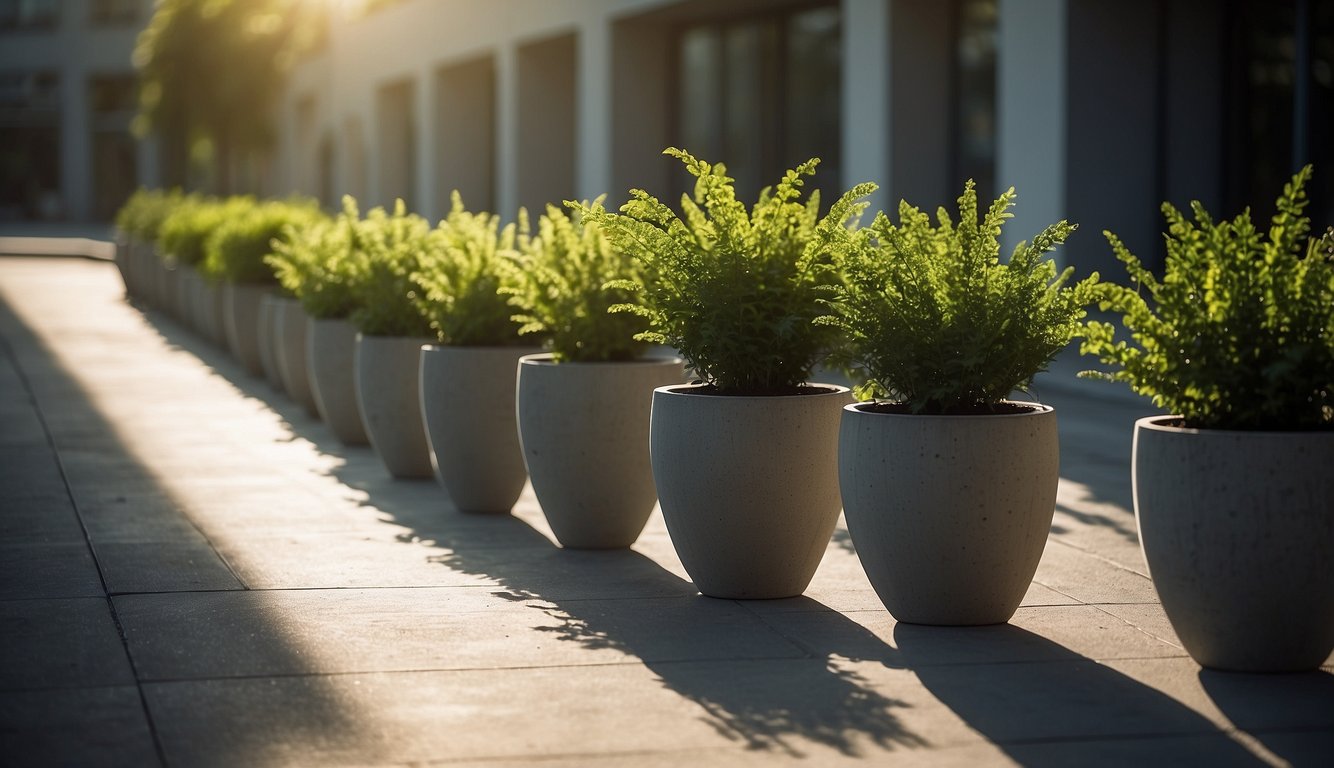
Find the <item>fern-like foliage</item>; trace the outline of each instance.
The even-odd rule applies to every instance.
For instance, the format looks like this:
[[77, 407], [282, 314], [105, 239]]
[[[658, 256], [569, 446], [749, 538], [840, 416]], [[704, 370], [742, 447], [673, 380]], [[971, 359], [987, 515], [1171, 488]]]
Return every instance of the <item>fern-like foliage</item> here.
[[426, 319], [441, 344], [456, 346], [516, 346], [526, 342], [519, 337], [519, 323], [515, 322], [507, 296], [501, 293], [506, 275], [504, 252], [514, 250], [516, 227], [512, 224], [501, 228], [498, 215], [467, 211], [458, 191], [451, 195], [451, 210], [435, 232], [438, 244], [431, 258], [423, 260], [411, 278], [421, 288], [413, 295], [419, 311]]
[[357, 307], [357, 297], [353, 284], [357, 274], [357, 260], [366, 250], [362, 244], [366, 236], [355, 199], [345, 195], [342, 211], [337, 217], [320, 221], [308, 227], [292, 227], [273, 243], [273, 251], [265, 260], [274, 271], [282, 288], [300, 301], [308, 315], [321, 319], [348, 319]]
[[179, 189], [165, 190], [151, 190], [139, 187], [127, 200], [118, 211], [115, 217], [115, 225], [120, 231], [139, 242], [154, 242], [158, 240], [163, 222], [180, 206], [187, 200], [198, 200], [196, 195], [186, 196]]
[[207, 241], [229, 215], [239, 215], [255, 204], [252, 198], [244, 197], [229, 198], [225, 201], [195, 194], [177, 197], [174, 205], [166, 211], [158, 225], [156, 242], [162, 258], [176, 263], [199, 267], [202, 273], [215, 279], [222, 279], [222, 274], [213, 274], [205, 262]]
[[[441, 238], [423, 217], [407, 212], [404, 202], [400, 198], [391, 214], [380, 207], [373, 208], [355, 228], [346, 273], [354, 307], [348, 319], [366, 336], [429, 337], [433, 334], [430, 323], [419, 307], [420, 287], [412, 277], [421, 269], [423, 263], [438, 259], [443, 249]], [[344, 215], [349, 214], [346, 201]]]
[[274, 251], [274, 243], [286, 238], [292, 231], [312, 226], [325, 218], [313, 200], [271, 201], [256, 203], [245, 198], [231, 198], [212, 210], [213, 214], [221, 217], [204, 244], [204, 267], [207, 275], [236, 283], [277, 284], [277, 279], [272, 268], [264, 259]]
[[669, 148], [663, 153], [678, 158], [697, 179], [693, 196], [682, 195], [680, 214], [638, 188], [617, 213], [566, 201], [587, 219], [601, 226], [614, 247], [638, 259], [645, 267], [644, 279], [613, 281], [609, 287], [636, 292], [636, 301], [613, 306], [614, 311], [637, 313], [648, 319], [649, 329], [636, 335], [637, 340], [674, 346], [702, 380], [724, 394], [778, 394], [792, 391], [804, 383], [833, 340], [832, 328], [812, 322], [821, 314], [821, 289], [837, 281], [834, 250], [845, 243], [844, 230], [867, 205], [858, 201], [876, 188], [865, 183], [848, 190], [822, 218], [818, 192], [800, 201], [804, 178], [814, 174], [818, 159], [812, 159], [787, 172], [775, 187], [764, 189], [750, 212], [736, 197], [734, 183], [722, 164], [713, 165], [677, 148]]
[[[501, 289], [517, 312], [512, 319], [521, 324], [519, 334], [540, 334], [548, 336], [548, 346], [556, 362], [600, 362], [632, 360], [641, 355], [646, 344], [634, 337], [646, 329], [647, 321], [634, 313], [609, 313], [610, 307], [630, 303], [634, 294], [625, 288], [607, 286], [610, 281], [642, 282], [642, 270], [637, 260], [612, 246], [598, 225], [577, 214], [572, 217], [556, 206], [548, 205], [546, 213], [539, 219], [537, 236], [527, 237], [522, 221], [516, 250], [511, 253], [511, 285]], [[603, 197], [585, 205], [602, 210]]]
[[1133, 287], [1107, 285], [1101, 308], [1119, 313], [1135, 344], [1116, 339], [1112, 324], [1094, 323], [1080, 350], [1117, 369], [1113, 372], [1086, 371], [1081, 375], [1125, 382], [1191, 427], [1245, 430], [1293, 430], [1334, 429], [1334, 231], [1309, 244], [1310, 220], [1302, 214], [1307, 204], [1304, 188], [1313, 173], [1309, 165], [1298, 172], [1284, 188], [1267, 234], [1255, 227], [1248, 209], [1232, 220], [1215, 221], [1199, 202], [1192, 203], [1193, 221], [1166, 202], [1162, 207], [1167, 223], [1165, 273], [1160, 281], [1111, 233], [1104, 233], [1129, 273]]
[[902, 401], [913, 413], [987, 413], [1016, 389], [1024, 389], [1082, 329], [1086, 306], [1096, 299], [1097, 274], [1068, 287], [1073, 267], [1060, 272], [1046, 254], [1065, 241], [1076, 227], [1064, 221], [1048, 226], [1030, 242], [1020, 243], [1006, 262], [1000, 259], [999, 235], [1016, 197], [1011, 187], [980, 216], [974, 183], [969, 179], [959, 200], [958, 222], [942, 207], [933, 226], [927, 214], [902, 201], [896, 226], [881, 212], [870, 227], [851, 234], [842, 264], [845, 282], [831, 289], [830, 313], [820, 320], [846, 332], [853, 363], [865, 372], [867, 382], [857, 390], [860, 398]]

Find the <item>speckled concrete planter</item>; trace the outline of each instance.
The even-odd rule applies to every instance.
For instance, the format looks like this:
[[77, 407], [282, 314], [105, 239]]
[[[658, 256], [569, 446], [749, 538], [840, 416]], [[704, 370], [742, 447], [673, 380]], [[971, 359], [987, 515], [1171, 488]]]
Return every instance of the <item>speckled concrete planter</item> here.
[[264, 377], [273, 387], [281, 392], [287, 392], [280, 373], [277, 356], [277, 340], [281, 332], [279, 325], [280, 321], [279, 303], [281, 299], [269, 293], [265, 293], [261, 298], [258, 307], [257, 330], [257, 340], [261, 369]]
[[839, 441], [840, 486], [848, 529], [868, 579], [891, 614], [901, 622], [941, 625], [981, 625], [1007, 622], [1019, 607], [1041, 559], [1052, 521], [1059, 478], [1059, 448], [1056, 414], [1049, 406], [1033, 405], [1033, 411], [1015, 414], [946, 416], [872, 413], [863, 404], [845, 407]]
[[660, 387], [654, 391], [651, 420], [651, 461], [663, 516], [679, 558], [701, 594], [722, 598], [779, 598], [800, 595], [808, 586], [826, 550], [839, 513], [836, 452], [840, 409], [850, 400], [847, 387], [820, 386], [822, 393], [790, 396], [744, 397], [699, 394], [697, 385]]
[[520, 360], [518, 382], [518, 423], [523, 455], [535, 494], [551, 528], [562, 545], [571, 548], [621, 548], [630, 546], [638, 538], [657, 500], [649, 454], [649, 428], [653, 389], [684, 381], [684, 365], [679, 358], [653, 359], [616, 363], [553, 363], [549, 354], [527, 355]]
[[320, 418], [310, 382], [307, 358], [308, 328], [307, 316], [300, 302], [295, 299], [282, 298], [276, 301], [274, 309], [279, 315], [274, 338], [274, 347], [277, 366], [284, 388], [290, 397], [302, 406], [308, 414], [315, 418]]
[[457, 347], [428, 345], [421, 347], [421, 415], [427, 431], [436, 476], [459, 511], [474, 513], [508, 513], [522, 492], [527, 476], [517, 431], [515, 397], [518, 360], [539, 350], [529, 347]]
[[1299, 433], [1196, 430], [1169, 426], [1175, 416], [1143, 418], [1136, 423], [1133, 459], [1135, 508], [1144, 555], [1167, 617], [1189, 654], [1202, 666], [1222, 670], [1267, 672], [1317, 669], [1334, 648], [1334, 432]]
[[206, 338], [218, 345], [223, 347], [227, 346], [226, 327], [226, 313], [223, 298], [223, 284], [209, 279], [205, 277], [202, 282], [201, 297], [203, 305], [201, 309], [202, 330]]
[[266, 291], [263, 286], [225, 282], [222, 288], [227, 346], [250, 375], [263, 376], [259, 345], [259, 304]]
[[391, 475], [397, 478], [430, 478], [432, 474], [430, 453], [420, 412], [419, 369], [420, 349], [427, 340], [421, 338], [370, 336], [358, 333], [355, 352], [356, 391], [359, 414], [370, 442]]
[[366, 445], [369, 441], [357, 406], [355, 378], [355, 354], [357, 331], [347, 320], [308, 318], [307, 344], [306, 355], [312, 395], [321, 418], [331, 429], [338, 440], [348, 446]]

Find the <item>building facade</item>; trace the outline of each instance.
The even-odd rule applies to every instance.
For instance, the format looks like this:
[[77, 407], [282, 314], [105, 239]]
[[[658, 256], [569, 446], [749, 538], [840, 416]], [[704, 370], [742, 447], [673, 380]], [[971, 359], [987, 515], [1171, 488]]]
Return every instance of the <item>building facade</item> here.
[[319, 196], [331, 205], [344, 192], [367, 204], [386, 204], [399, 197], [430, 218], [443, 215], [456, 188], [470, 207], [501, 211], [605, 194], [617, 206], [632, 186], [672, 196], [688, 188], [681, 168], [659, 152], [672, 145], [727, 164], [748, 196], [809, 155], [825, 159], [815, 184], [831, 193], [866, 179], [880, 183], [876, 209], [906, 199], [927, 210], [952, 201], [968, 177], [988, 196], [1013, 184], [1019, 193], [1011, 243], [1062, 217], [1082, 225], [1064, 255], [1082, 270], [1119, 271], [1099, 231], [1110, 228], [1150, 262], [1160, 257], [1161, 200], [1184, 206], [1196, 198], [1220, 216], [1251, 204], [1264, 217], [1283, 183], [1302, 161], [1318, 166], [1311, 211], [1318, 223], [1334, 223], [1334, 7], [1332, 0], [609, 0], [490, 0], [402, 0], [363, 17], [335, 20], [326, 47], [297, 68], [283, 111], [278, 186]]
[[138, 33], [150, 15], [153, 0], [0, 0], [0, 222], [22, 220], [106, 221], [140, 182], [153, 183], [153, 153], [136, 143], [129, 130], [137, 104], [136, 78], [130, 59]]

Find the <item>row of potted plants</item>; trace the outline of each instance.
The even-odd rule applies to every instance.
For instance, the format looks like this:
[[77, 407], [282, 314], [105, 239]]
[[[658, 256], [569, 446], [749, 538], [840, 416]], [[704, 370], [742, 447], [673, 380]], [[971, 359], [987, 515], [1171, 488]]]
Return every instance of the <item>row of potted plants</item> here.
[[[1169, 617], [1191, 655], [1207, 666], [1238, 670], [1317, 667], [1334, 646], [1334, 486], [1326, 467], [1334, 455], [1334, 234], [1313, 241], [1304, 211], [1308, 167], [1286, 188], [1266, 239], [1244, 215], [1216, 224], [1197, 204], [1193, 223], [1167, 205], [1167, 272], [1159, 281], [1108, 233], [1134, 284], [1129, 288], [1060, 272], [1048, 255], [1076, 229], [1064, 221], [1050, 226], [1003, 260], [998, 237], [1015, 199], [1012, 189], [981, 211], [970, 181], [956, 212], [931, 217], [908, 204], [860, 225], [870, 184], [854, 186], [822, 214], [819, 193], [801, 194], [818, 161], [798, 165], [748, 209], [723, 168], [669, 148], [697, 181], [677, 211], [638, 189], [616, 213], [596, 201], [547, 208], [533, 233], [525, 216], [503, 228], [495, 215], [467, 212], [456, 194], [450, 214], [436, 227], [402, 208], [361, 215], [350, 200], [338, 217], [287, 222], [263, 261], [309, 317], [305, 346], [316, 410], [345, 442], [356, 443], [359, 425], [395, 477], [436, 475], [461, 511], [509, 511], [528, 476], [555, 533], [565, 547], [625, 547], [636, 539], [657, 498], [682, 564], [703, 594], [759, 599], [801, 594], [820, 563], [841, 507], [866, 574], [891, 613], [901, 621], [937, 624], [991, 624], [1011, 618], [1034, 575], [1053, 517], [1059, 470], [1055, 411], [1046, 405], [1010, 401], [1075, 338], [1133, 388], [1173, 414], [1136, 424], [1134, 494], [1146, 558]], [[833, 360], [865, 382], [856, 390], [808, 382], [817, 364]], [[1195, 437], [1222, 434], [1240, 458], [1200, 460]], [[1084, 320], [1091, 305], [1123, 314], [1134, 343], [1118, 339], [1111, 324]], [[666, 346], [680, 358], [645, 358], [651, 344]], [[1263, 482], [1241, 470], [1264, 457]], [[165, 222], [157, 243], [170, 254]], [[1298, 458], [1276, 458], [1279, 445]]]

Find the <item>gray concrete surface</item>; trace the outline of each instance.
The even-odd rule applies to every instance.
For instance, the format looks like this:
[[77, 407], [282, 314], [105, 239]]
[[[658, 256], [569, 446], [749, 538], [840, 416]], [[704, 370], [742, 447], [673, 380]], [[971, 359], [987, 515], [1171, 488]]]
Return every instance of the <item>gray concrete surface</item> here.
[[808, 593], [794, 600], [747, 602], [701, 598], [685, 577], [657, 513], [632, 552], [579, 552], [558, 550], [528, 489], [512, 516], [465, 516], [454, 510], [433, 481], [392, 481], [369, 448], [344, 449], [324, 426], [203, 340], [161, 316], [128, 304], [113, 265], [84, 260], [0, 257], [0, 762], [6, 765], [175, 766], [362, 765], [594, 766], [813, 765], [1328, 765], [1334, 755], [1334, 666], [1304, 675], [1257, 676], [1204, 673], [1183, 653], [1162, 613], [1138, 551], [1128, 477], [1131, 422], [1150, 408], [1108, 385], [1067, 378], [1079, 362], [1063, 359], [1035, 393], [1057, 407], [1062, 427], [1062, 483], [1050, 541], [1026, 602], [1009, 625], [962, 630], [896, 625], [871, 592], [841, 523]]

